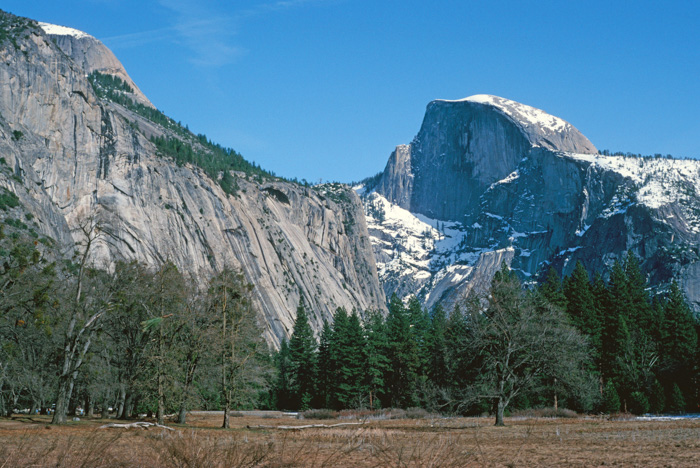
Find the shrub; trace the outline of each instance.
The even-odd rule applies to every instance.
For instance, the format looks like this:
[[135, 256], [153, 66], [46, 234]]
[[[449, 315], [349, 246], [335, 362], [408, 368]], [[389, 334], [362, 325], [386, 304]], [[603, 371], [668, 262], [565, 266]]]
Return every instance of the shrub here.
[[430, 414], [425, 409], [418, 407], [414, 407], [412, 408], [408, 408], [406, 411], [406, 418], [409, 419], [424, 419], [430, 417]]
[[650, 398], [650, 411], [656, 414], [662, 413], [666, 404], [666, 400], [663, 387], [659, 381], [655, 380], [652, 386]]
[[565, 408], [559, 408], [555, 410], [552, 406], [545, 408], [533, 408], [514, 411], [511, 416], [515, 417], [534, 418], [576, 418], [580, 416], [573, 410]]
[[686, 405], [684, 397], [678, 385], [674, 383], [670, 396], [668, 400], [668, 405], [667, 410], [672, 413], [684, 413]]
[[608, 380], [603, 393], [603, 405], [602, 410], [606, 413], [612, 414], [620, 411], [620, 401], [619, 396], [615, 387], [612, 380]]
[[19, 198], [15, 194], [4, 188], [0, 188], [0, 209], [5, 211], [9, 208], [14, 208], [19, 206]]
[[630, 395], [630, 404], [629, 409], [631, 413], [639, 415], [644, 414], [649, 412], [650, 405], [648, 400], [645, 394], [638, 391], [634, 392]]
[[335, 419], [338, 417], [338, 413], [332, 410], [328, 409], [310, 409], [299, 414], [300, 418], [305, 419], [315, 419], [320, 420]]

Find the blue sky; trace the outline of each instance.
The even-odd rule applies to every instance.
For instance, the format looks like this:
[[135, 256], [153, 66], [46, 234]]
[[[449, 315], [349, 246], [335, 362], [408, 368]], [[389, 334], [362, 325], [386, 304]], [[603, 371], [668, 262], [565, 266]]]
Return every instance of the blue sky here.
[[202, 0], [60, 0], [3, 0], [0, 8], [22, 16], [80, 29], [102, 40], [117, 55], [141, 90], [166, 114], [282, 176], [321, 180], [355, 181], [382, 170], [395, 145], [410, 142], [419, 129], [426, 104], [433, 99], [457, 99], [476, 94], [494, 94], [540, 108], [572, 123], [599, 148], [700, 158], [700, 1], [563, 1], [259, 0], [222, 1]]

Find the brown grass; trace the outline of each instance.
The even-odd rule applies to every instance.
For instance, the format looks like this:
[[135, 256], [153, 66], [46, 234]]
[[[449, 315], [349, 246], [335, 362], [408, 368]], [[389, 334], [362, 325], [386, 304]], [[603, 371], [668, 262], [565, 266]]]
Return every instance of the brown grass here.
[[700, 420], [657, 421], [611, 420], [604, 418], [508, 418], [506, 428], [495, 428], [491, 418], [368, 419], [365, 425], [293, 430], [253, 427], [303, 425], [314, 421], [290, 419], [277, 414], [275, 420], [261, 414], [254, 417], [245, 414], [231, 420], [232, 430], [218, 429], [223, 416], [196, 413], [189, 415], [190, 426], [171, 425], [177, 429], [173, 432], [156, 429], [97, 429], [105, 420], [84, 420], [59, 427], [49, 426], [45, 417], [0, 419], [0, 467], [275, 467], [451, 467], [474, 466], [510, 467], [523, 466], [623, 466], [700, 467]]

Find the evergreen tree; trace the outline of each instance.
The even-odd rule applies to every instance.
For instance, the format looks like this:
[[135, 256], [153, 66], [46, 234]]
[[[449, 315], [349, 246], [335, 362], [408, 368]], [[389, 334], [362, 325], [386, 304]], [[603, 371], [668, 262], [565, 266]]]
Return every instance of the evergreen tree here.
[[429, 353], [427, 340], [431, 321], [428, 311], [423, 307], [416, 296], [411, 296], [408, 301], [407, 313], [408, 311], [411, 332], [414, 341], [416, 345], [418, 362], [417, 363], [417, 372], [419, 377], [424, 379], [427, 374], [427, 366], [429, 359]]
[[333, 321], [331, 333], [329, 339], [329, 346], [330, 366], [332, 374], [332, 381], [329, 387], [329, 406], [338, 409], [344, 408], [344, 403], [340, 401], [342, 399], [340, 386], [343, 382], [339, 377], [339, 371], [345, 364], [347, 348], [347, 333], [349, 322], [347, 312], [343, 307], [338, 307], [333, 315]]
[[334, 373], [331, 344], [332, 336], [332, 330], [327, 320], [324, 319], [323, 326], [320, 337], [318, 351], [318, 369], [317, 392], [317, 397], [314, 402], [316, 407], [329, 408], [331, 403], [331, 396], [334, 379]]
[[624, 263], [627, 290], [629, 317], [635, 324], [640, 333], [648, 336], [653, 324], [653, 313], [651, 307], [651, 302], [647, 290], [647, 282], [642, 273], [638, 258], [629, 250]]
[[568, 299], [565, 295], [560, 276], [554, 267], [550, 266], [539, 289], [540, 292], [549, 303], [562, 309], [562, 310], [566, 310]]
[[655, 379], [652, 384], [651, 388], [651, 392], [649, 400], [650, 406], [650, 411], [655, 414], [659, 414], [663, 412], [665, 408], [666, 404], [666, 400], [664, 391], [663, 387], [659, 381]]
[[387, 323], [390, 367], [387, 385], [392, 406], [399, 407], [411, 407], [417, 404], [416, 386], [420, 364], [419, 350], [413, 333], [409, 314], [400, 299], [394, 294], [390, 299]]
[[602, 410], [606, 413], [611, 414], [620, 412], [620, 400], [616, 389], [614, 384], [612, 380], [608, 380], [605, 387], [603, 395], [603, 403]]
[[291, 366], [290, 373], [290, 396], [292, 409], [299, 410], [309, 409], [315, 392], [315, 385], [317, 373], [317, 365], [316, 342], [312, 332], [302, 298], [300, 296], [293, 332], [289, 342], [289, 357]]
[[429, 359], [428, 364], [428, 377], [433, 384], [440, 388], [446, 388], [449, 383], [447, 335], [447, 317], [444, 308], [438, 303], [433, 309], [432, 317], [427, 337], [427, 347]]
[[291, 409], [293, 404], [291, 398], [291, 381], [292, 363], [290, 359], [290, 353], [287, 339], [283, 339], [279, 351], [275, 356], [275, 364], [277, 371], [277, 378], [274, 389], [275, 393], [276, 407], [279, 409]]
[[595, 303], [594, 295], [592, 290], [587, 271], [580, 261], [578, 261], [571, 275], [565, 279], [563, 289], [567, 304], [566, 310], [574, 325], [584, 334], [589, 337], [589, 342], [594, 353], [594, 359], [597, 361], [601, 345], [602, 321]]
[[665, 381], [673, 381], [679, 386], [683, 394], [692, 399], [693, 387], [693, 379], [698, 338], [695, 329], [695, 321], [689, 308], [675, 280], [671, 285], [668, 297], [663, 310], [663, 320], [661, 330], [661, 367], [660, 374]]
[[363, 399], [366, 394], [363, 379], [366, 368], [366, 361], [365, 348], [366, 344], [364, 334], [359, 317], [356, 311], [353, 311], [348, 318], [347, 327], [345, 330], [345, 335], [340, 341], [343, 347], [342, 356], [343, 354], [342, 365], [338, 370], [337, 376], [340, 382], [338, 400], [344, 408], [355, 408], [364, 406], [367, 402]]
[[686, 404], [685, 399], [681, 390], [677, 383], [674, 383], [672, 387], [670, 395], [668, 399], [668, 403], [667, 408], [668, 412], [673, 413], [679, 414], [685, 412], [686, 408]]
[[366, 344], [364, 334], [358, 314], [354, 311], [349, 316], [344, 308], [338, 308], [334, 316], [334, 320], [330, 342], [330, 352], [334, 375], [333, 389], [331, 393], [331, 404], [338, 409], [363, 406], [366, 393], [364, 386], [364, 375], [366, 368]]
[[630, 397], [630, 401], [629, 410], [632, 414], [641, 415], [649, 412], [650, 406], [649, 401], [644, 392], [636, 391], [631, 393]]
[[447, 320], [446, 339], [448, 376], [449, 387], [458, 391], [463, 389], [473, 381], [480, 364], [477, 360], [479, 356], [473, 356], [472, 352], [469, 322], [470, 317], [479, 315], [480, 310], [479, 299], [471, 293], [464, 302], [463, 308], [457, 303]]
[[368, 311], [365, 315], [364, 323], [365, 323], [366, 342], [365, 355], [366, 362], [365, 385], [368, 391], [368, 400], [370, 408], [380, 408], [386, 393], [385, 386], [385, 377], [388, 371], [390, 362], [387, 356], [389, 347], [385, 320], [379, 311]]

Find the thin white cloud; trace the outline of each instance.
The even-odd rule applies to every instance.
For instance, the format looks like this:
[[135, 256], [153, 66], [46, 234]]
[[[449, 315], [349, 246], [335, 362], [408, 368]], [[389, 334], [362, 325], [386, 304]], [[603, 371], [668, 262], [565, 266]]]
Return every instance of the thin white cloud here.
[[307, 5], [325, 3], [329, 0], [282, 0], [260, 3], [251, 7], [223, 14], [221, 10], [201, 0], [159, 0], [160, 5], [172, 12], [174, 17], [171, 25], [162, 28], [109, 37], [102, 39], [114, 49], [143, 46], [145, 44], [169, 41], [185, 45], [192, 53], [189, 61], [197, 66], [217, 67], [232, 63], [248, 51], [235, 44], [234, 38], [241, 22], [252, 18]]

